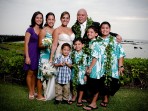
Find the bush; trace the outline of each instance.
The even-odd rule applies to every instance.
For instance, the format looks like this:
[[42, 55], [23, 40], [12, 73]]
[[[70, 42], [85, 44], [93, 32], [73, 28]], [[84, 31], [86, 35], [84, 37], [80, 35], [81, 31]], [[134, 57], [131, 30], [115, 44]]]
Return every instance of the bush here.
[[[21, 82], [22, 83], [24, 83], [25, 79], [25, 73], [23, 70], [23, 59], [24, 61], [23, 54], [23, 47], [24, 47], [22, 43], [6, 43], [4, 44], [0, 44], [0, 75], [3, 75], [4, 79], [5, 80], [6, 80], [5, 77], [10, 77], [10, 79], [13, 83], [14, 80], [17, 80]], [[121, 79], [121, 82], [123, 86], [128, 86], [133, 87], [137, 86], [143, 88], [144, 88], [148, 87], [148, 59], [136, 58], [132, 58], [134, 59], [126, 59], [124, 60], [124, 64], [125, 68], [124, 75]]]
[[14, 47], [10, 50], [4, 50], [0, 49], [0, 54], [1, 52], [0, 59], [0, 74], [2, 78], [3, 76], [4, 80], [4, 81], [8, 81], [7, 80], [11, 82], [15, 82], [13, 81], [20, 83], [24, 83], [25, 79], [25, 72], [23, 70], [23, 60], [24, 62], [22, 51], [20, 51], [13, 49]]
[[134, 59], [125, 59], [124, 64], [125, 68], [124, 77], [124, 82], [123, 80], [124, 84], [123, 82], [124, 85], [133, 86], [141, 86], [139, 87], [144, 88], [148, 87], [148, 59], [136, 58], [132, 58]]

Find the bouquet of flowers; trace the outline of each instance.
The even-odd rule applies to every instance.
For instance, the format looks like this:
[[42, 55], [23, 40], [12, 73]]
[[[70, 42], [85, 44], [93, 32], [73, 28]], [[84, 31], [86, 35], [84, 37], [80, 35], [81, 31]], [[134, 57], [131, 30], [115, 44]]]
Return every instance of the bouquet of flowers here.
[[42, 67], [40, 68], [43, 74], [43, 80], [41, 81], [44, 81], [44, 79], [48, 79], [49, 77], [56, 76], [57, 75], [57, 71], [54, 66], [50, 63], [46, 62], [48, 63], [43, 63]]
[[42, 39], [42, 43], [45, 47], [46, 46], [50, 47], [52, 44], [52, 38], [46, 38]]

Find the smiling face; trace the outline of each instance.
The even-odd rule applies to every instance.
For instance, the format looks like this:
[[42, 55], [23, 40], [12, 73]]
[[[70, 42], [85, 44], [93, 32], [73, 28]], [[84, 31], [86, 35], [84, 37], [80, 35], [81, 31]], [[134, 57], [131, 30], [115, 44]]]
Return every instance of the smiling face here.
[[107, 37], [109, 35], [110, 31], [111, 30], [109, 25], [107, 24], [102, 24], [101, 27], [101, 32], [103, 37]]
[[77, 14], [77, 19], [80, 24], [83, 24], [87, 19], [87, 14], [86, 10], [82, 9], [80, 9]]
[[95, 37], [99, 34], [93, 30], [95, 29], [89, 28], [87, 31], [87, 35], [90, 40], [95, 39]]
[[62, 55], [64, 56], [68, 56], [71, 50], [69, 46], [64, 46], [62, 49]]
[[55, 22], [55, 17], [53, 15], [49, 15], [46, 21], [48, 25], [48, 26], [52, 28], [54, 26]]
[[63, 12], [61, 15], [60, 21], [61, 19], [62, 26], [67, 26], [70, 20], [70, 16], [68, 12]]
[[78, 52], [80, 52], [82, 49], [84, 45], [81, 41], [78, 40], [78, 42], [77, 40], [74, 44], [74, 49]]
[[35, 17], [35, 21], [36, 25], [40, 26], [43, 22], [43, 18], [41, 14], [39, 14]]

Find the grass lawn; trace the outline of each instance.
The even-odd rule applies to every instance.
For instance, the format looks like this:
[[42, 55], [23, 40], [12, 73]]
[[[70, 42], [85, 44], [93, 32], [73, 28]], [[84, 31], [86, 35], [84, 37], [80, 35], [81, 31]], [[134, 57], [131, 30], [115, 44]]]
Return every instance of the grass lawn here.
[[[0, 111], [85, 111], [81, 108], [83, 107], [77, 107], [75, 103], [71, 105], [64, 104], [54, 105], [53, 102], [55, 101], [46, 101], [46, 102], [34, 100], [29, 100], [28, 97], [28, 91], [26, 86], [22, 86], [14, 84], [0, 82]], [[134, 88], [130, 89], [126, 88], [121, 88], [116, 94], [115, 96], [110, 98], [110, 101], [107, 107], [108, 108], [104, 108], [99, 105], [99, 104], [101, 101], [99, 98], [98, 103], [99, 108], [96, 110], [101, 111], [147, 111], [148, 109], [148, 90], [144, 89], [143, 90]]]

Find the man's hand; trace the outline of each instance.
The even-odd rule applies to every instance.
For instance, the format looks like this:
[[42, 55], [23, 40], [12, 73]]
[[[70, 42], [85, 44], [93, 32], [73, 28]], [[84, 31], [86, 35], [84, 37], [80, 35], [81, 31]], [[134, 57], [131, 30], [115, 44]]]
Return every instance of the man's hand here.
[[122, 37], [120, 35], [117, 35], [116, 39], [117, 37], [117, 42], [120, 43], [122, 42]]

